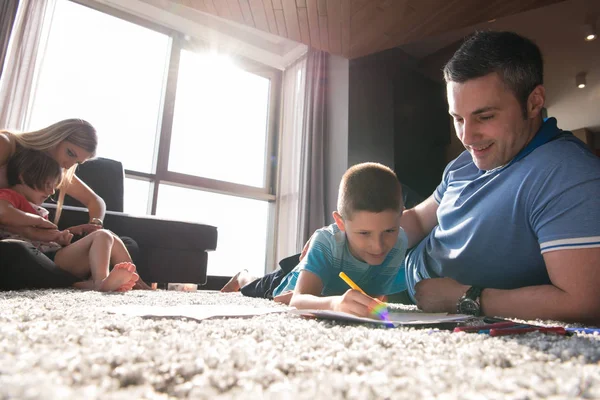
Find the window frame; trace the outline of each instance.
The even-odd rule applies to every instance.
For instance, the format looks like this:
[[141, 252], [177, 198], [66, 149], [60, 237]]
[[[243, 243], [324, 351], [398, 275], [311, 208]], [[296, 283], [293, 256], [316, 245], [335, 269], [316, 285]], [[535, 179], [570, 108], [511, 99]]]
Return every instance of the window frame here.
[[265, 273], [270, 265], [275, 265], [276, 223], [276, 205], [280, 127], [283, 71], [267, 65], [259, 63], [227, 49], [221, 49], [220, 53], [230, 57], [235, 65], [250, 73], [261, 76], [270, 80], [265, 156], [265, 174], [262, 187], [256, 187], [170, 171], [168, 167], [179, 65], [180, 54], [183, 49], [193, 51], [199, 48], [209, 48], [215, 44], [198, 38], [192, 38], [181, 32], [107, 5], [87, 0], [66, 0], [166, 35], [170, 37], [169, 48], [170, 52], [161, 100], [160, 114], [156, 129], [157, 141], [152, 163], [153, 173], [149, 173], [125, 169], [125, 178], [148, 181], [150, 185], [149, 199], [146, 210], [148, 215], [156, 215], [159, 188], [160, 184], [166, 184], [239, 197], [267, 201], [269, 205], [267, 228], [267, 246], [265, 250]]

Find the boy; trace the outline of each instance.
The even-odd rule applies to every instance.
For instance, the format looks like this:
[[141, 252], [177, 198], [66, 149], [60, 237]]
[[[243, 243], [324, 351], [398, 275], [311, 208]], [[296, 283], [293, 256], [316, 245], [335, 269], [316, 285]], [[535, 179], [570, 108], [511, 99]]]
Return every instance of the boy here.
[[378, 163], [362, 163], [349, 168], [342, 178], [339, 189], [337, 211], [333, 212], [335, 223], [325, 228], [317, 230], [311, 239], [307, 254], [297, 266], [290, 271], [288, 258], [282, 261], [282, 268], [260, 279], [253, 281], [244, 270], [235, 276], [223, 287], [222, 292], [241, 290], [244, 295], [255, 297], [273, 297], [275, 301], [286, 303], [299, 309], [323, 309], [347, 312], [360, 316], [370, 316], [373, 309], [379, 304], [377, 300], [356, 290], [349, 290], [347, 285], [338, 275], [343, 271], [360, 287], [371, 296], [378, 296], [401, 292], [406, 289], [403, 259], [407, 248], [407, 236], [400, 227], [400, 218], [403, 210], [402, 189], [394, 171]]
[[[74, 287], [82, 289], [90, 289], [102, 291], [126, 291], [131, 289], [139, 278], [123, 243], [110, 232], [90, 224], [81, 225], [61, 231], [47, 219], [48, 211], [39, 205], [53, 193], [62, 180], [62, 169], [59, 164], [44, 152], [20, 148], [10, 160], [7, 166], [7, 176], [10, 189], [0, 189], [0, 225], [9, 230], [0, 230], [0, 238], [16, 238], [31, 242], [60, 268], [85, 280], [91, 275], [91, 280], [75, 283]], [[43, 230], [35, 230], [36, 234], [25, 238], [10, 233], [10, 227], [30, 227], [44, 228]], [[86, 236], [70, 245], [74, 234]], [[109, 274], [109, 262], [116, 265]]]

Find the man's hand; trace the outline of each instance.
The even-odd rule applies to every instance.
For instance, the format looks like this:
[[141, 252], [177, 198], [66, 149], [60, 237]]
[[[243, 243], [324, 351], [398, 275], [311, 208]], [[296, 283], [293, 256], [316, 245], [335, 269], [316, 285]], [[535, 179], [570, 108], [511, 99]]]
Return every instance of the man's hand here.
[[426, 312], [439, 312], [456, 313], [458, 300], [465, 294], [469, 287], [458, 282], [450, 278], [435, 278], [431, 279], [426, 279], [419, 282], [415, 285], [415, 297], [418, 308]]
[[84, 236], [99, 229], [102, 229], [102, 227], [98, 225], [94, 224], [81, 224], [83, 225], [79, 225], [68, 228], [69, 231], [74, 235], [80, 236]]
[[344, 312], [356, 315], [362, 317], [373, 318], [372, 312], [380, 303], [380, 301], [362, 293], [357, 290], [350, 289], [342, 295], [333, 297], [332, 304], [332, 310]]

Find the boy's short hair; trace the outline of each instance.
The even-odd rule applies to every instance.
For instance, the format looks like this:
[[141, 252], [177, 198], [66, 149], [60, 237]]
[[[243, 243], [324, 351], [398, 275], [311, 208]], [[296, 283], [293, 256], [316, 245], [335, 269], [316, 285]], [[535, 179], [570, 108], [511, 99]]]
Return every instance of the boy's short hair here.
[[19, 146], [7, 164], [7, 178], [9, 186], [14, 186], [18, 184], [23, 184], [35, 189], [44, 189], [48, 181], [55, 180], [58, 187], [63, 177], [63, 170], [57, 162], [45, 152], [23, 148]]
[[492, 73], [498, 73], [504, 84], [514, 93], [522, 108], [524, 118], [527, 118], [527, 100], [532, 91], [539, 85], [543, 85], [543, 59], [539, 47], [532, 41], [513, 32], [478, 31], [467, 37], [464, 42], [445, 66], [443, 71], [446, 83], [450, 82], [463, 83], [469, 80], [482, 77]]
[[402, 190], [401, 185], [394, 171], [388, 167], [378, 163], [368, 162], [355, 165], [349, 168], [342, 177], [339, 188], [337, 208], [343, 219], [351, 220], [354, 212], [361, 211], [367, 211], [377, 213], [388, 210], [392, 210], [400, 212], [403, 208]]

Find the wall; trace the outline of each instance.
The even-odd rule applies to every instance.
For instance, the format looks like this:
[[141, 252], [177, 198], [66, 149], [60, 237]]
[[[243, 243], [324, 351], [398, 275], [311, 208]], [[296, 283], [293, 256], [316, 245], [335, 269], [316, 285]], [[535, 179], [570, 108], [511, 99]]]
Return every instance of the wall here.
[[444, 85], [418, 72], [418, 65], [414, 59], [399, 49], [392, 49], [387, 51], [350, 61], [350, 89], [348, 153], [349, 165], [366, 161], [377, 161], [393, 168], [401, 181], [425, 197], [430, 195], [439, 182], [446, 163], [446, 148], [450, 143], [450, 129]]
[[348, 147], [349, 81], [349, 61], [339, 56], [330, 55], [328, 62], [328, 82], [326, 95], [327, 101], [327, 114], [326, 127], [328, 140], [326, 144], [324, 165], [325, 171], [325, 190], [326, 224], [334, 223], [331, 214], [337, 207], [338, 186], [342, 176], [348, 167]]

